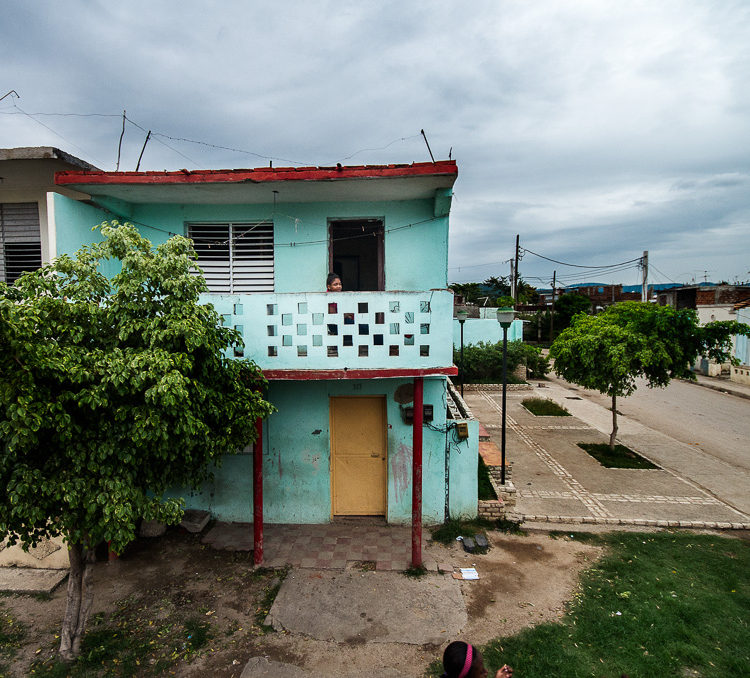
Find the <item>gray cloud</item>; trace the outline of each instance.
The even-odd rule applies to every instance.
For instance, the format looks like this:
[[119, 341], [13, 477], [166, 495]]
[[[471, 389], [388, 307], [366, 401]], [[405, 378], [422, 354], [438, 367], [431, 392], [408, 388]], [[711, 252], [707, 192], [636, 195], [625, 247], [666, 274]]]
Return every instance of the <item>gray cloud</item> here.
[[[145, 130], [127, 126], [122, 167], [133, 170], [147, 130], [255, 152], [254, 156], [155, 136], [145, 151], [143, 165], [149, 169], [240, 167], [267, 165], [266, 155], [313, 165], [345, 160], [352, 163], [411, 162], [429, 159], [418, 130], [425, 128], [436, 157], [446, 157], [451, 147], [460, 169], [452, 218], [450, 279], [470, 280], [507, 272], [507, 263], [476, 267], [479, 263], [504, 261], [512, 255], [516, 232], [526, 248], [569, 263], [607, 264], [637, 257], [647, 248], [657, 268], [676, 280], [707, 270], [716, 278], [748, 277], [750, 131], [750, 5], [742, 1], [633, 3], [547, 1], [528, 3], [482, 1], [461, 6], [451, 2], [306, 2], [260, 3], [134, 2], [4, 3], [4, 39], [0, 47], [6, 86], [22, 94], [16, 105], [27, 112], [109, 113], [109, 118], [39, 117], [62, 138], [23, 115], [0, 115], [0, 146], [54, 144], [110, 170], [114, 168], [122, 109]], [[523, 275], [548, 279], [553, 272], [573, 276], [576, 272], [527, 254], [520, 265]], [[612, 277], [628, 283], [638, 272], [629, 269]], [[0, 113], [19, 113], [8, 98], [0, 104]]]

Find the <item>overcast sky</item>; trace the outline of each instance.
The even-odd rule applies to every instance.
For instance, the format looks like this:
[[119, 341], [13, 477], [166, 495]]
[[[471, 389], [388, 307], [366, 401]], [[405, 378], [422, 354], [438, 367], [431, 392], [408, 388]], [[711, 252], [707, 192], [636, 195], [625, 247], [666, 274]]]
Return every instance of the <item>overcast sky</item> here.
[[[564, 283], [592, 280], [639, 284], [641, 272], [632, 266], [606, 275], [545, 261], [530, 252], [568, 263], [601, 267], [635, 259], [649, 250], [651, 282], [750, 279], [750, 3], [746, 0], [629, 2], [600, 0], [455, 2], [316, 2], [202, 2], [0, 1], [0, 94], [17, 91], [0, 102], [0, 147], [54, 145], [109, 171], [115, 169], [123, 108], [128, 115], [120, 169], [134, 170], [147, 130], [157, 133], [147, 145], [140, 169], [217, 168], [301, 164], [420, 162], [430, 160], [420, 129], [424, 128], [436, 159], [447, 159], [450, 149], [460, 168], [451, 217], [450, 281], [460, 282], [507, 274], [518, 233], [524, 253], [520, 274], [539, 286], [550, 283], [553, 269]], [[26, 115], [22, 112], [112, 116]]]

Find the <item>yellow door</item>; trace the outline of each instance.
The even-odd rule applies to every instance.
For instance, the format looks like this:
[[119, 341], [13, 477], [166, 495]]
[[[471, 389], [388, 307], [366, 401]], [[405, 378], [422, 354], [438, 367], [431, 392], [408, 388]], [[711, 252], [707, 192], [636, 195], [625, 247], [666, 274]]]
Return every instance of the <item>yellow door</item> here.
[[385, 397], [363, 397], [332, 397], [330, 401], [332, 492], [333, 515], [386, 515], [386, 484], [387, 474]]

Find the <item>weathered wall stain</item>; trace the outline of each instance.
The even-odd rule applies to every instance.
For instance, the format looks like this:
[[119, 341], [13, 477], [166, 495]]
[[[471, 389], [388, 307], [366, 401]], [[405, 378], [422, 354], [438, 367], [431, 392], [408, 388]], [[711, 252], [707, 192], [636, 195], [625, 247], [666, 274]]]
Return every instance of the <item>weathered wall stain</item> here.
[[392, 465], [391, 469], [394, 483], [394, 493], [396, 502], [399, 502], [402, 495], [410, 490], [411, 484], [412, 448], [404, 443], [399, 443], [396, 454], [392, 456]]

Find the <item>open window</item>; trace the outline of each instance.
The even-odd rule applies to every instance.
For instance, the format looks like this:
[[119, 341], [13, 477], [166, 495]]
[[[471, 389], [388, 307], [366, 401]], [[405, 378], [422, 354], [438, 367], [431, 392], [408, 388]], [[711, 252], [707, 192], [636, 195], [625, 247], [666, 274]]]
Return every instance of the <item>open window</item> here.
[[341, 278], [344, 291], [376, 291], [385, 289], [384, 262], [384, 231], [382, 219], [358, 219], [356, 220], [330, 220], [329, 225], [329, 270], [338, 274]]

